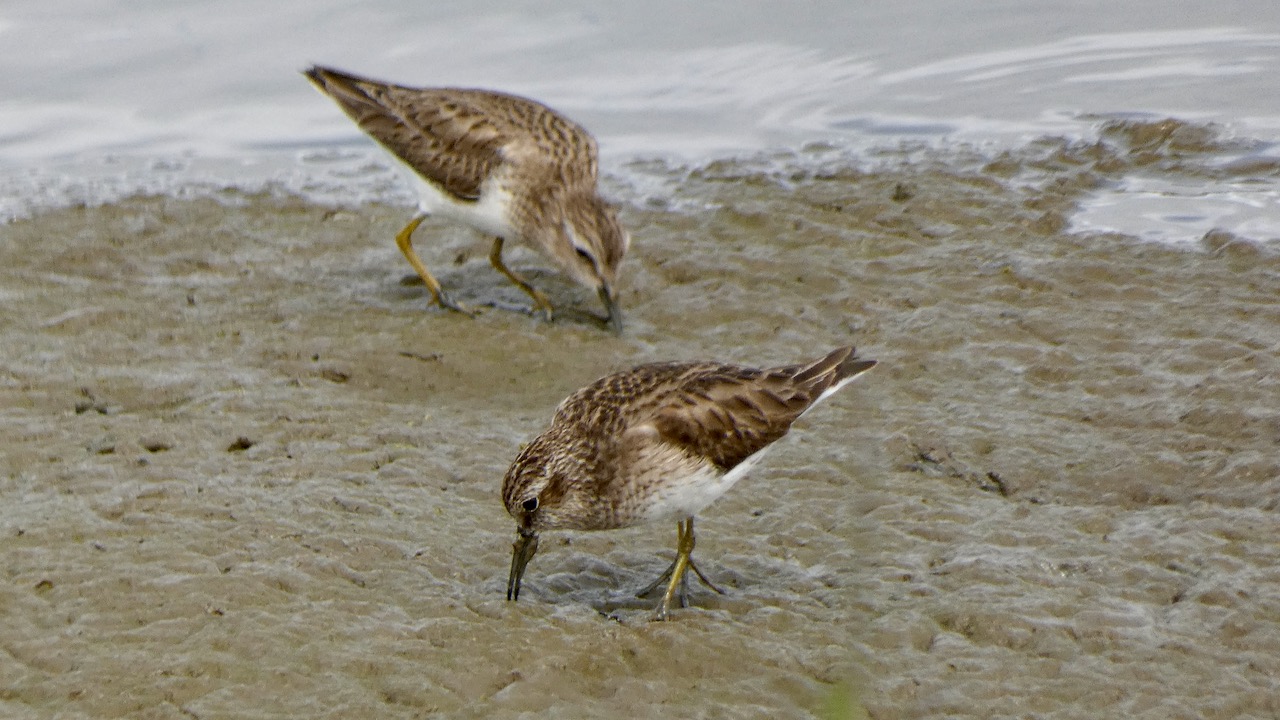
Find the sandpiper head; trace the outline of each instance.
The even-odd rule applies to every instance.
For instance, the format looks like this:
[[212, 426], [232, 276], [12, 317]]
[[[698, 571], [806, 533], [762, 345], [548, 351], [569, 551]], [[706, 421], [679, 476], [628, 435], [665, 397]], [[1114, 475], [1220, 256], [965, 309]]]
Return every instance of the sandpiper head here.
[[541, 436], [522, 450], [503, 479], [503, 501], [509, 513], [517, 522], [518, 538], [513, 546], [513, 554], [507, 594], [508, 600], [517, 600], [525, 568], [536, 552], [539, 531], [549, 529], [580, 527], [591, 515], [582, 489], [571, 479], [584, 476], [585, 469], [573, 454], [553, 451], [545, 436]]
[[562, 222], [556, 231], [561, 235], [548, 245], [561, 264], [574, 279], [586, 287], [596, 290], [608, 313], [607, 322], [615, 331], [621, 331], [621, 313], [618, 304], [616, 281], [621, 263], [629, 247], [630, 237], [618, 220], [616, 208], [594, 194], [579, 193], [566, 197]]
[[581, 529], [591, 510], [579, 479], [590, 476], [581, 457], [564, 446], [557, 449], [554, 441], [544, 434], [522, 449], [504, 477], [503, 488], [503, 501], [510, 515], [517, 520], [519, 530], [523, 533], [532, 533], [552, 529]]

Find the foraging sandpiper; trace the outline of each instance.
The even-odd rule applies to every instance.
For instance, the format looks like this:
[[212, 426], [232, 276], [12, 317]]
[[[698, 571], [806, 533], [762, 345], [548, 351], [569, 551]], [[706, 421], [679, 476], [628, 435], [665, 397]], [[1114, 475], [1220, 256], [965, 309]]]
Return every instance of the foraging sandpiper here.
[[477, 89], [403, 87], [315, 65], [304, 74], [412, 174], [419, 199], [418, 211], [395, 240], [439, 306], [467, 313], [467, 309], [449, 297], [412, 248], [412, 233], [429, 214], [453, 220], [495, 236], [489, 259], [494, 267], [533, 299], [534, 307], [550, 320], [554, 311], [549, 298], [507, 267], [501, 257], [505, 239], [520, 241], [546, 255], [575, 281], [597, 292], [608, 313], [606, 321], [616, 332], [622, 326], [616, 284], [619, 267], [629, 245], [629, 235], [620, 225], [615, 208], [597, 195], [597, 143], [585, 129], [538, 102], [512, 95]]
[[641, 597], [665, 581], [667, 585], [655, 617], [666, 620], [675, 597], [685, 606], [684, 589], [689, 568], [708, 586], [717, 591], [692, 562], [694, 516], [727, 491], [808, 410], [877, 363], [857, 356], [854, 347], [842, 347], [813, 362], [763, 369], [708, 362], [673, 362], [642, 365], [601, 379], [569, 396], [557, 409], [551, 427], [522, 449], [503, 480], [503, 502], [518, 524], [507, 590], [508, 600], [517, 600], [525, 568], [536, 552], [541, 530], [608, 530], [660, 519], [678, 521], [677, 559]]

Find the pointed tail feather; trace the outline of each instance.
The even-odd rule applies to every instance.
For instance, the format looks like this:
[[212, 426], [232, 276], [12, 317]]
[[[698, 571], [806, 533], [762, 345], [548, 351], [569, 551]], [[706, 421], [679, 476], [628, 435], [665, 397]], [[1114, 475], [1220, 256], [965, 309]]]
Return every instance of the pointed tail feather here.
[[845, 357], [836, 370], [836, 378], [838, 383], [843, 381], [852, 379], [858, 375], [870, 369], [876, 365], [877, 361], [873, 359], [866, 359], [857, 357], [855, 348], [849, 348], [851, 351], [849, 355]]
[[878, 361], [859, 358], [854, 347], [846, 346], [837, 349], [806, 366], [801, 366], [794, 376], [794, 380], [808, 387], [816, 396], [810, 408], [822, 401], [864, 372], [875, 366]]
[[349, 115], [359, 121], [362, 112], [370, 110], [382, 112], [380, 103], [370, 96], [362, 84], [376, 82], [367, 78], [316, 65], [302, 72], [306, 77], [323, 93], [335, 101]]
[[876, 365], [877, 361], [858, 357], [854, 346], [845, 346], [836, 349], [819, 359], [805, 366], [800, 366], [798, 370], [793, 377], [797, 382], [806, 383], [815, 381], [831, 374], [831, 382], [838, 382], [855, 376], [867, 370]]

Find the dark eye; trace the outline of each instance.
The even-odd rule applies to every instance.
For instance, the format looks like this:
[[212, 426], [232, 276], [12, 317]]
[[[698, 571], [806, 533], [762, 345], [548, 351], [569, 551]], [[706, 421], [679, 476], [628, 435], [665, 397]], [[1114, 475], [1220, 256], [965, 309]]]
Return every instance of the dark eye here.
[[580, 248], [576, 248], [576, 252], [578, 256], [588, 263], [593, 264], [595, 262], [593, 257], [587, 250]]
[[539, 502], [537, 497], [533, 497], [524, 501], [522, 504], [522, 508], [527, 512], [532, 512], [536, 510], [538, 506]]

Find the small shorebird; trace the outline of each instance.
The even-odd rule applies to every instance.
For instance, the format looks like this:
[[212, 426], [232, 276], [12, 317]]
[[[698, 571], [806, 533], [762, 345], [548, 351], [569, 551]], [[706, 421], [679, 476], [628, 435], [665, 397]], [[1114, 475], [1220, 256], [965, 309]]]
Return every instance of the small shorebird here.
[[601, 379], [569, 396], [558, 408], [550, 427], [521, 451], [503, 479], [503, 502], [518, 524], [507, 590], [507, 600], [517, 600], [525, 568], [536, 552], [541, 530], [609, 530], [657, 520], [677, 520], [677, 558], [659, 579], [639, 594], [642, 598], [666, 580], [667, 584], [654, 619], [667, 619], [674, 598], [685, 606], [686, 571], [692, 569], [701, 581], [720, 593], [693, 564], [693, 517], [728, 490], [808, 410], [877, 363], [857, 356], [854, 347], [842, 347], [813, 362], [763, 369], [708, 362], [673, 362], [642, 365]]
[[304, 74], [389, 153], [411, 171], [419, 199], [418, 211], [396, 238], [399, 248], [424, 281], [436, 305], [470, 314], [466, 308], [449, 297], [412, 249], [412, 233], [427, 216], [434, 215], [465, 224], [496, 237], [489, 258], [493, 266], [533, 299], [534, 307], [550, 321], [554, 310], [548, 298], [504, 264], [501, 255], [505, 239], [520, 241], [545, 254], [574, 280], [597, 292], [608, 312], [606, 321], [615, 331], [622, 327], [616, 287], [618, 269], [629, 244], [629, 235], [618, 222], [615, 208], [603, 200], [597, 193], [597, 145], [584, 128], [533, 100], [487, 90], [448, 88], [411, 88], [369, 79], [314, 65]]

